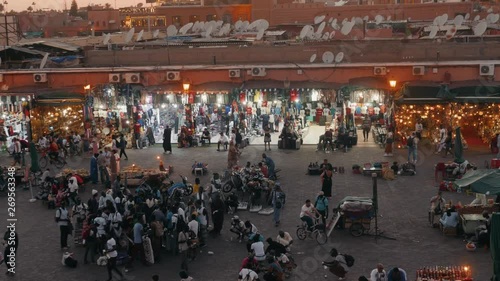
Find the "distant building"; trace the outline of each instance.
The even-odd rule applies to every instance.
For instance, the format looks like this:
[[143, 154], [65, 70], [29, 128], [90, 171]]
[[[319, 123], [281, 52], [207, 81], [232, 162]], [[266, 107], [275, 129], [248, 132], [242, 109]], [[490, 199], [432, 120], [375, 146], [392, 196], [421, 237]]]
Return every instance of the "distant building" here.
[[69, 16], [67, 12], [50, 11], [45, 12], [21, 13], [17, 14], [20, 32], [24, 33], [43, 32], [44, 37], [67, 37], [89, 35], [91, 32], [91, 27], [89, 24], [88, 20], [81, 17], [75, 17]]

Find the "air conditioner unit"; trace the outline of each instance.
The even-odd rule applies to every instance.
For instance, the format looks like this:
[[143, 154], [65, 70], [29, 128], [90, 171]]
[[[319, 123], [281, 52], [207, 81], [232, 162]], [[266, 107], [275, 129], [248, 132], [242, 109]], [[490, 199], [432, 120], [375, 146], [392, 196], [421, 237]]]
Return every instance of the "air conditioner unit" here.
[[139, 84], [141, 81], [140, 77], [140, 73], [126, 73], [125, 75], [124, 73], [125, 81], [126, 83], [131, 84]]
[[414, 76], [423, 76], [425, 73], [425, 66], [413, 66], [413, 68], [412, 72]]
[[495, 69], [495, 65], [493, 64], [481, 64], [479, 69], [480, 73], [480, 76], [493, 76], [494, 74]]
[[240, 78], [241, 76], [240, 70], [235, 69], [231, 69], [230, 71], [229, 69], [229, 77], [232, 78]]
[[387, 70], [386, 67], [374, 67], [374, 75], [385, 75], [387, 74]]
[[116, 73], [112, 73], [114, 74], [109, 74], [109, 83], [120, 83], [121, 81], [121, 75]]
[[168, 72], [167, 73], [167, 81], [180, 81], [181, 79], [180, 72], [174, 71], [170, 71]]
[[256, 76], [261, 77], [266, 76], [266, 69], [262, 67], [254, 67], [256, 68], [252, 68], [251, 73], [252, 76]]
[[43, 83], [47, 82], [47, 74], [45, 73], [39, 73], [37, 74], [33, 74], [33, 81], [36, 83]]

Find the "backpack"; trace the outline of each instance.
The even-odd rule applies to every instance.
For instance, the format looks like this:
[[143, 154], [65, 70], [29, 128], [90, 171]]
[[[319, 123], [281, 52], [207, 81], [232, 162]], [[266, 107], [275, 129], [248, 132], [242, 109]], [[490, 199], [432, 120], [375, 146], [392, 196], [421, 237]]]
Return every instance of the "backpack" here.
[[346, 262], [346, 264], [348, 267], [352, 267], [354, 264], [355, 260], [353, 256], [346, 254], [341, 254], [343, 255]]
[[411, 148], [412, 147], [414, 147], [414, 139], [413, 137], [409, 137], [407, 140], [407, 146]]

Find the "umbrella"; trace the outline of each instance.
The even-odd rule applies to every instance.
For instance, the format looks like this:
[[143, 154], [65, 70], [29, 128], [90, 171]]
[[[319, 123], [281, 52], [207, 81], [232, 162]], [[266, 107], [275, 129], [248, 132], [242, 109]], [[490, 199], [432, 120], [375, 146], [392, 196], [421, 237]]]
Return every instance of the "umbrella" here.
[[492, 281], [500, 281], [500, 213], [493, 213], [491, 220], [490, 246], [490, 251], [493, 261], [493, 268], [494, 276], [492, 277]]
[[462, 188], [470, 186], [472, 191], [476, 193], [486, 194], [493, 195], [500, 195], [500, 169], [479, 169], [477, 170], [473, 170], [466, 173], [463, 178], [455, 181], [454, 184], [458, 187]]
[[460, 127], [457, 127], [456, 130], [455, 143], [454, 148], [454, 152], [455, 158], [454, 162], [457, 163], [461, 164], [462, 163], [466, 160], [463, 159], [463, 145], [461, 135]]
[[31, 172], [35, 173], [39, 171], [40, 171], [39, 162], [39, 156], [36, 148], [34, 143], [32, 141], [30, 144], [30, 151], [31, 165], [31, 169], [30, 167]]

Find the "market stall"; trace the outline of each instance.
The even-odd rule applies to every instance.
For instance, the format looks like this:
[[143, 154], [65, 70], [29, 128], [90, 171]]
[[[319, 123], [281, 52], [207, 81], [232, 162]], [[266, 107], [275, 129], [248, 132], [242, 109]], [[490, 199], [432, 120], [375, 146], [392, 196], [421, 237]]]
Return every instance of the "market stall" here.
[[0, 147], [0, 149], [6, 149], [11, 146], [13, 138], [16, 137], [25, 140], [29, 139], [30, 135], [31, 121], [30, 123], [31, 108], [30, 104], [31, 98], [28, 96], [2, 96], [0, 102], [0, 135], [5, 135], [5, 143], [1, 144], [5, 147]]
[[473, 281], [470, 267], [466, 266], [430, 266], [428, 267], [422, 267], [416, 271], [416, 281]]

